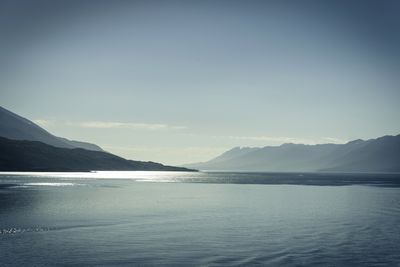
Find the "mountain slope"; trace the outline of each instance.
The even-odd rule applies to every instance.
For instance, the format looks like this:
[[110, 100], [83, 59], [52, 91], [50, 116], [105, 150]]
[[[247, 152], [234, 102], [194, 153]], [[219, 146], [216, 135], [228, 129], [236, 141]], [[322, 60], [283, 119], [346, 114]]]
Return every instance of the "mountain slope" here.
[[37, 141], [15, 140], [0, 137], [0, 171], [81, 171], [104, 170], [141, 170], [164, 171], [193, 171], [186, 168], [167, 166], [158, 163], [127, 160], [109, 153], [98, 151], [92, 151], [79, 148], [72, 149], [55, 147]]
[[366, 140], [368, 141], [358, 140], [352, 141], [345, 144], [323, 144], [317, 145], [285, 144], [275, 147], [251, 148], [235, 148], [208, 162], [184, 165], [204, 170], [223, 170], [246, 171], [314, 171], [359, 172], [400, 172], [400, 135], [395, 136], [386, 136], [376, 139]]
[[67, 138], [57, 137], [60, 140], [74, 147], [75, 148], [82, 148], [87, 150], [98, 151], [104, 151], [101, 147], [95, 144], [90, 143], [86, 142], [79, 141], [66, 139]]
[[375, 172], [379, 171], [386, 172], [400, 172], [400, 135], [396, 136], [386, 136], [371, 140], [364, 141], [357, 144], [357, 148], [349, 151], [331, 162], [330, 167], [323, 169], [325, 171], [338, 171], [355, 172], [359, 171], [368, 172]]
[[9, 139], [20, 140], [38, 141], [50, 145], [63, 148], [82, 148], [90, 150], [99, 151], [103, 151], [99, 146], [85, 142], [73, 141], [55, 136], [48, 132], [31, 121], [16, 114], [4, 108], [0, 107], [0, 137], [4, 137]]

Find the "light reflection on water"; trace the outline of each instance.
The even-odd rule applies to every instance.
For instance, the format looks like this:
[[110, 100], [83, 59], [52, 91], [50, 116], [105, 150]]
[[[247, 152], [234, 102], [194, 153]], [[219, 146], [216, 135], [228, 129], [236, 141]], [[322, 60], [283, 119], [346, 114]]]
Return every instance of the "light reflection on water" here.
[[75, 178], [80, 179], [92, 178], [99, 179], [142, 179], [156, 181], [161, 178], [162, 180], [173, 179], [179, 177], [183, 174], [185, 177], [189, 176], [195, 173], [189, 172], [172, 172], [150, 171], [94, 171], [90, 172], [0, 172], [0, 176], [23, 176], [49, 178], [66, 178], [71, 179]]
[[175, 182], [198, 183], [217, 183], [240, 184], [284, 184], [307, 185], [371, 185], [391, 187], [400, 187], [400, 174], [395, 174], [388, 173], [384, 174], [336, 173], [282, 173], [238, 172], [169, 172], [147, 171], [94, 171], [90, 172], [0, 172], [0, 176], [4, 180], [0, 184], [4, 182], [5, 176], [10, 180], [14, 177], [16, 182], [22, 181], [25, 177], [34, 178], [41, 178], [45, 184], [48, 179], [68, 180], [97, 179], [127, 179], [139, 182]]
[[[394, 266], [400, 262], [400, 191], [397, 175], [350, 175], [297, 174], [225, 173], [99, 172], [95, 173], [64, 173], [0, 174], [0, 266], [54, 266], [61, 265], [88, 266], [109, 265], [163, 265], [176, 266], [199, 265], [236, 265], [335, 266], [370, 266], [379, 265]], [[364, 186], [370, 184], [380, 186]]]

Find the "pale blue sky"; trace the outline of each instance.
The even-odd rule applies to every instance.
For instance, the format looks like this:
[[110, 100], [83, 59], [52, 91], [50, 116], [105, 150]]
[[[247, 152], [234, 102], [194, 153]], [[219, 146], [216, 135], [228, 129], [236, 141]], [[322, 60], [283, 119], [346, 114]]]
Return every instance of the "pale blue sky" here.
[[37, 122], [56, 135], [96, 143], [108, 150], [131, 159], [159, 161], [170, 165], [207, 160], [234, 146], [254, 146], [277, 145], [287, 142], [309, 143], [343, 142], [358, 138], [372, 138], [387, 134], [400, 134], [399, 114], [400, 53], [399, 4], [394, 1], [102, 1], [24, 1], [1, 1], [0, 30], [2, 41], [0, 45], [0, 105]]

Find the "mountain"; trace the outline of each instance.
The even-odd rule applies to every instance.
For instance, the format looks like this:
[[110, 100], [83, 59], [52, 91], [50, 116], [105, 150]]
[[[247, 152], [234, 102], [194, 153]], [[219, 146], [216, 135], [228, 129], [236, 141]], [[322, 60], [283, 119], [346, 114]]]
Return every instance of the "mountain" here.
[[16, 114], [4, 108], [0, 107], [0, 136], [10, 139], [19, 140], [38, 141], [50, 145], [57, 147], [66, 148], [82, 148], [95, 151], [103, 151], [98, 145], [92, 144], [84, 142], [68, 140], [68, 139], [55, 136], [48, 132], [31, 121]]
[[81, 171], [104, 170], [118, 170], [122, 171], [129, 170], [173, 171], [194, 171], [185, 168], [168, 166], [153, 162], [147, 162], [128, 160], [106, 152], [85, 150], [80, 148], [74, 148], [74, 149], [54, 147], [37, 141], [15, 140], [0, 137], [0, 171]]
[[356, 140], [343, 144], [324, 144], [314, 145], [292, 144], [284, 144], [280, 146], [269, 146], [261, 148], [234, 148], [207, 162], [184, 165], [187, 167], [205, 170], [259, 171], [298, 171], [311, 172], [315, 171], [338, 172], [400, 172], [400, 135], [395, 136], [384, 136], [376, 139], [364, 140]]
[[55, 136], [45, 130], [32, 122], [12, 112], [0, 107], [0, 171], [81, 171], [104, 170], [140, 170], [163, 171], [196, 171], [181, 167], [166, 166], [159, 163], [128, 160], [104, 151], [98, 146], [94, 144], [83, 142], [70, 140]]
[[67, 138], [57, 137], [60, 140], [72, 146], [74, 147], [72, 148], [82, 148], [87, 150], [98, 151], [104, 151], [101, 147], [95, 144], [90, 143], [86, 142], [79, 141], [66, 139]]

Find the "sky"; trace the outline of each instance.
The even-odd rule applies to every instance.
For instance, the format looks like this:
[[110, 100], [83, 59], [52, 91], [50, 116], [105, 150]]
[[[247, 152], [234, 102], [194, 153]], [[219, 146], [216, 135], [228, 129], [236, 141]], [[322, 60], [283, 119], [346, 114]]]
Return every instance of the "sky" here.
[[287, 143], [341, 143], [360, 138], [364, 139], [400, 134], [400, 28], [400, 1], [234, 1], [101, 1], [0, 0], [0, 105], [37, 123], [56, 135], [72, 139], [96, 143], [108, 151], [134, 160], [150, 160], [175, 165], [208, 160], [235, 146], [259, 147]]

